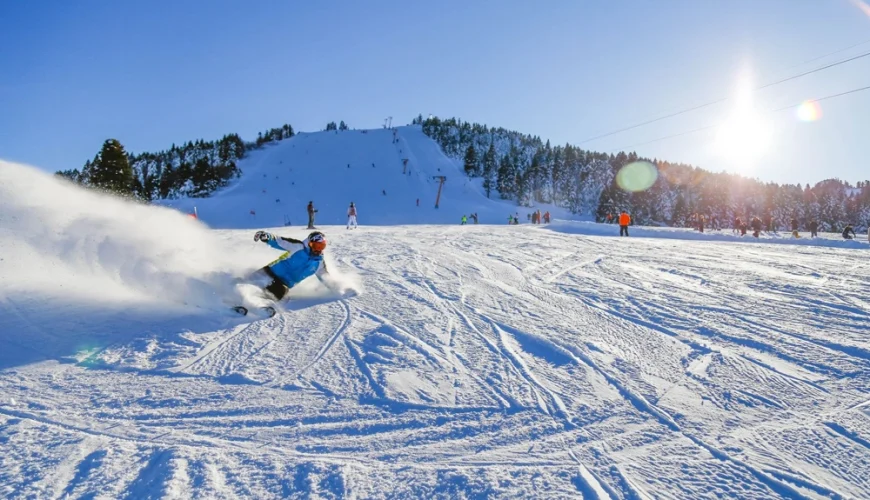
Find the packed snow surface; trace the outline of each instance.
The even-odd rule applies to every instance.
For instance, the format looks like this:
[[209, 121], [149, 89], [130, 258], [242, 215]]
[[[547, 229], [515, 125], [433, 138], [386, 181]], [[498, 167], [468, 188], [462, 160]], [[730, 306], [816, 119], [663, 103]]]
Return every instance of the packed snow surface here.
[[[870, 277], [867, 248], [675, 239], [660, 236], [615, 238], [616, 226], [434, 225], [346, 228], [325, 226], [336, 292], [308, 282], [275, 318], [233, 316], [224, 304], [251, 298], [232, 280], [278, 256], [246, 230], [212, 230], [174, 210], [128, 204], [75, 189], [23, 167], [0, 163], [0, 494], [9, 498], [331, 498], [390, 498], [570, 497], [628, 499], [663, 498], [869, 498], [870, 482]], [[274, 228], [278, 234], [301, 237], [304, 229]]]

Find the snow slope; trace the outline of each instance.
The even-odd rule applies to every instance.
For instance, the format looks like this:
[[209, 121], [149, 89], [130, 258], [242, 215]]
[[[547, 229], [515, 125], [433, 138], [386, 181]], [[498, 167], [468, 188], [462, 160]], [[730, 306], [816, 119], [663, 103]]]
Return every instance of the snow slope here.
[[[462, 215], [478, 212], [482, 224], [506, 224], [508, 215], [518, 212], [523, 216], [532, 209], [518, 207], [512, 202], [486, 198], [478, 180], [469, 179], [461, 170], [461, 166], [443, 154], [439, 145], [424, 134], [419, 126], [396, 127], [396, 143], [392, 129], [356, 130], [303, 133], [253, 151], [238, 164], [244, 174], [228, 187], [205, 199], [168, 200], [160, 202], [190, 213], [195, 205], [201, 219], [214, 228], [249, 228], [283, 226], [288, 219], [293, 226], [307, 225], [306, 205], [311, 200], [319, 211], [316, 220], [317, 224], [346, 225], [348, 204], [353, 200], [358, 208], [360, 225], [459, 223]], [[446, 176], [439, 207], [434, 208], [439, 185], [433, 176]], [[554, 216], [569, 217], [564, 210], [542, 205], [542, 211], [549, 209]], [[407, 171], [403, 165], [403, 159], [408, 159]]]
[[277, 317], [255, 321], [222, 313], [222, 299], [239, 292], [227, 280], [276, 256], [246, 230], [211, 231], [172, 210], [127, 204], [83, 192], [25, 168], [0, 163], [0, 495], [11, 498], [389, 498], [570, 497], [628, 499], [661, 498], [868, 498], [870, 475], [870, 273], [864, 251], [847, 248], [585, 235], [543, 227], [427, 225], [327, 229], [335, 273], [362, 281], [351, 295], [325, 295], [309, 283]]
[[[840, 233], [819, 233], [816, 238], [811, 238], [810, 232], [799, 232], [796, 239], [790, 231], [774, 232], [762, 232], [758, 238], [753, 237], [751, 232], [742, 237], [730, 229], [717, 230], [706, 228], [703, 234], [692, 228], [651, 227], [643, 227], [631, 226], [629, 230], [631, 237], [720, 242], [735, 242], [826, 247], [849, 249], [868, 249], [870, 241], [859, 233], [856, 239], [850, 240], [845, 240]], [[582, 221], [554, 220], [547, 228], [561, 233], [595, 236], [619, 236], [619, 227], [614, 224], [604, 224]]]

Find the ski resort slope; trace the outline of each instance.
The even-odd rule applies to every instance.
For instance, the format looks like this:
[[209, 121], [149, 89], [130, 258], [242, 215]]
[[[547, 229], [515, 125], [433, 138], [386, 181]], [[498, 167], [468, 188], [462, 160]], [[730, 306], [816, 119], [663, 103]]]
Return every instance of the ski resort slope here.
[[[243, 176], [209, 198], [170, 200], [160, 202], [191, 214], [195, 206], [201, 220], [215, 228], [252, 228], [282, 226], [289, 222], [292, 226], [307, 225], [306, 205], [312, 200], [317, 210], [316, 223], [324, 225], [346, 225], [348, 206], [352, 200], [357, 207], [360, 225], [431, 224], [458, 224], [462, 216], [477, 212], [481, 223], [506, 225], [508, 216], [520, 211], [523, 217], [533, 209], [517, 207], [513, 202], [486, 198], [479, 179], [470, 179], [461, 171], [462, 165], [444, 155], [439, 145], [424, 134], [418, 125], [388, 129], [332, 131], [299, 134], [252, 151], [239, 164]], [[554, 217], [569, 217], [566, 211], [542, 205], [542, 211], [549, 209]], [[445, 176], [439, 207], [435, 208], [439, 182], [435, 176]]]
[[[277, 252], [252, 241], [250, 230], [211, 230], [174, 210], [125, 203], [81, 190], [23, 167], [0, 163], [0, 496], [7, 498], [459, 498], [508, 497], [628, 499], [663, 498], [819, 499], [870, 498], [870, 276], [865, 249], [572, 234], [563, 227], [423, 225], [360, 228], [326, 226], [332, 270], [344, 292], [327, 292], [315, 281], [306, 282], [274, 318], [241, 318], [227, 311], [224, 302], [246, 298], [231, 279], [276, 257]], [[279, 235], [305, 236], [302, 228], [274, 228]]]

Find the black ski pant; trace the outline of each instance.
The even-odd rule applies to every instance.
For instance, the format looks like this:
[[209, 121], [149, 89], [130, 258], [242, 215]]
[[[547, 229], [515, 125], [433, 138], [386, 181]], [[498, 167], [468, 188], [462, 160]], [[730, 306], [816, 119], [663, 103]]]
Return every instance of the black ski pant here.
[[314, 215], [313, 213], [309, 213], [308, 218], [308, 229], [314, 229]]
[[620, 236], [629, 236], [628, 227], [627, 225], [620, 225]]
[[263, 289], [273, 295], [278, 302], [285, 296], [289, 289], [283, 281], [267, 266], [263, 268], [264, 273], [268, 275], [273, 280]]

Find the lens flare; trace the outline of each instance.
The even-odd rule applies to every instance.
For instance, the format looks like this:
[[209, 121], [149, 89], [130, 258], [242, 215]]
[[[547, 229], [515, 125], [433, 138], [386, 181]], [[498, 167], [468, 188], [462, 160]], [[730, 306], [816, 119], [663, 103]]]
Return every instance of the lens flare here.
[[647, 190], [655, 183], [658, 177], [658, 169], [651, 163], [643, 161], [638, 161], [626, 165], [620, 169], [616, 177], [617, 185], [625, 191], [636, 192]]
[[870, 5], [868, 5], [865, 1], [861, 0], [851, 0], [851, 3], [857, 7], [860, 10], [867, 16], [870, 17]]
[[806, 122], [811, 122], [819, 120], [822, 116], [822, 109], [818, 102], [814, 101], [805, 101], [799, 105], [796, 111], [796, 114], [799, 120]]

